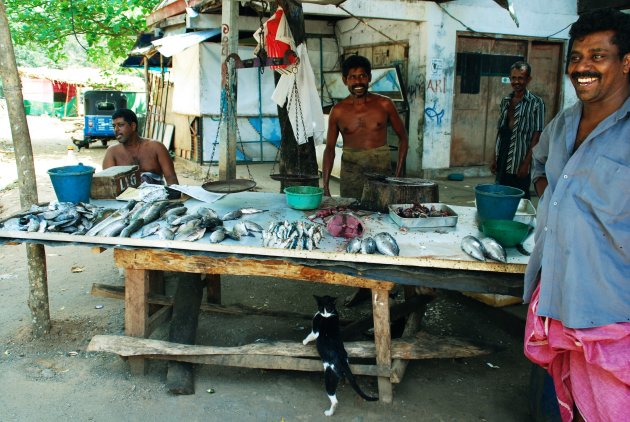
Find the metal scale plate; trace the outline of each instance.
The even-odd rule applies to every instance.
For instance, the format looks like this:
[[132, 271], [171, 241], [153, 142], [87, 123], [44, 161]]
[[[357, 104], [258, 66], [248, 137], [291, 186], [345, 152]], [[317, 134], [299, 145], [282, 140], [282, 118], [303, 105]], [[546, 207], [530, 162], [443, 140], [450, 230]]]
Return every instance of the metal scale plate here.
[[246, 179], [227, 179], [229, 180], [210, 181], [203, 184], [202, 187], [204, 190], [215, 193], [233, 193], [246, 191], [252, 189], [256, 186], [256, 182], [252, 180]]

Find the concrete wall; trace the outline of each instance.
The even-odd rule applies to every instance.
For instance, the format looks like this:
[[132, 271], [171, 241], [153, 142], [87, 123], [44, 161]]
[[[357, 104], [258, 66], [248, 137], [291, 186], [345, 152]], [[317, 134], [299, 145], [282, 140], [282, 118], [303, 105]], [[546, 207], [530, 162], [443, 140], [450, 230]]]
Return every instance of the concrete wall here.
[[[518, 28], [509, 13], [491, 0], [461, 0], [439, 4], [431, 2], [416, 2], [393, 0], [367, 1], [359, 0], [348, 0], [343, 5], [350, 13], [365, 20], [368, 25], [359, 23], [354, 16], [337, 22], [336, 33], [341, 47], [345, 48], [353, 46], [401, 41], [409, 43], [408, 74], [407, 86], [410, 109], [409, 136], [410, 146], [407, 162], [407, 173], [414, 176], [422, 175], [423, 170], [448, 168], [450, 159], [451, 133], [455, 74], [456, 42], [458, 33], [475, 35], [533, 37], [539, 38], [564, 39], [568, 38], [568, 26], [577, 19], [577, 8], [575, 0], [529, 0], [525, 8], [525, 2], [516, 2], [516, 13], [519, 23]], [[305, 7], [305, 13], [326, 13], [349, 16], [345, 12], [324, 7]], [[576, 101], [571, 84], [564, 82], [564, 107]]]

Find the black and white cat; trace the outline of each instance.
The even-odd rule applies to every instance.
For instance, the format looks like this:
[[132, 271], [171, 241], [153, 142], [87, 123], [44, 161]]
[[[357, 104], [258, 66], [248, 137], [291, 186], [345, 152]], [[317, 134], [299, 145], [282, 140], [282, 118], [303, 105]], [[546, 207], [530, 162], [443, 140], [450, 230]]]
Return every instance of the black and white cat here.
[[336, 298], [329, 296], [314, 296], [317, 302], [318, 310], [313, 319], [313, 325], [311, 333], [302, 341], [304, 345], [315, 339], [318, 351], [324, 366], [326, 391], [331, 403], [330, 408], [324, 412], [326, 416], [332, 416], [337, 406], [336, 390], [340, 380], [345, 376], [354, 390], [364, 399], [368, 401], [375, 401], [379, 398], [369, 396], [360, 389], [350, 369], [348, 362], [348, 356], [341, 339], [339, 319], [336, 308]]

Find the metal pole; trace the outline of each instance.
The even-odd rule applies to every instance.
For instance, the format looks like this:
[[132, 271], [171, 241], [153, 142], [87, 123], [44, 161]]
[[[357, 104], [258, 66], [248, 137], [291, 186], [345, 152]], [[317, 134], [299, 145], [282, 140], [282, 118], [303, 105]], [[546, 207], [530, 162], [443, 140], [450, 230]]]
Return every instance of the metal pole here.
[[[0, 69], [7, 105], [18, 173], [18, 183], [20, 194], [20, 204], [22, 209], [26, 209], [32, 205], [38, 203], [37, 188], [32, 148], [25, 112], [21, 83], [17, 68], [13, 46], [4, 3], [0, 0]], [[38, 338], [49, 332], [51, 327], [48, 294], [45, 252], [43, 245], [26, 244], [29, 285], [29, 295], [28, 304], [31, 311], [33, 335]]]
[[238, 40], [239, 34], [237, 22], [239, 2], [232, 0], [222, 1], [222, 28], [221, 51], [222, 73], [222, 101], [226, 101], [226, 107], [222, 103], [221, 111], [226, 114], [222, 117], [225, 124], [221, 125], [219, 152], [219, 180], [236, 179], [236, 147], [237, 103], [237, 82], [236, 71], [233, 60], [226, 62], [227, 57], [233, 53], [238, 53]]

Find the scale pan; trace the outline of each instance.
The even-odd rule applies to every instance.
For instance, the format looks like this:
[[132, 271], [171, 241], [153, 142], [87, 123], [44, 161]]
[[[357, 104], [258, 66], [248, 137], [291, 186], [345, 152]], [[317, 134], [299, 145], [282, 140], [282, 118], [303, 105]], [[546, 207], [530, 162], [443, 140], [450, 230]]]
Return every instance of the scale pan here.
[[215, 193], [233, 193], [245, 191], [252, 189], [256, 186], [256, 182], [252, 180], [246, 179], [227, 179], [229, 180], [210, 181], [203, 184], [202, 187], [204, 190]]

